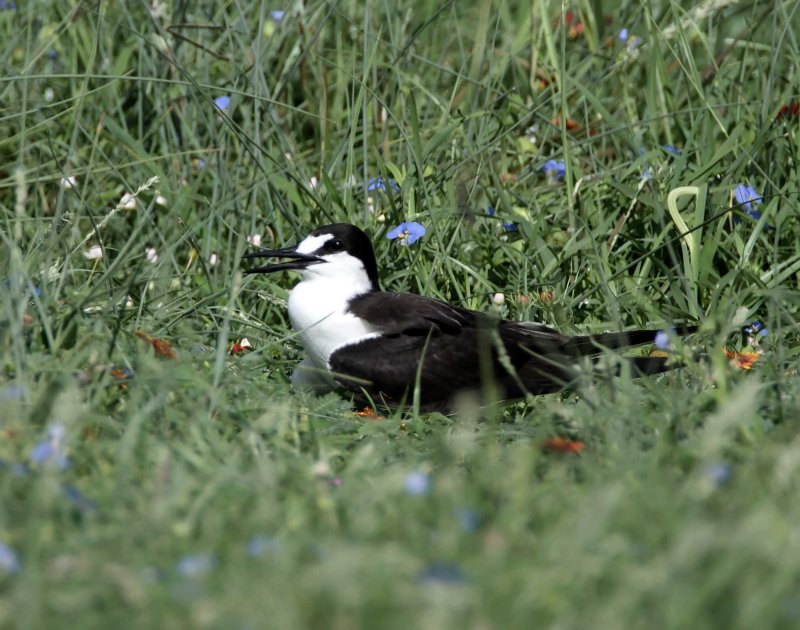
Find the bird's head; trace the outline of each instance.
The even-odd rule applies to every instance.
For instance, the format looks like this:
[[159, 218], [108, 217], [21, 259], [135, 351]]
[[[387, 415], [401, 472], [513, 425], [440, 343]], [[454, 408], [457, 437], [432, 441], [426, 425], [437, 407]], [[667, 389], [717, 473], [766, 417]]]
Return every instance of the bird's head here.
[[286, 261], [250, 269], [246, 273], [270, 273], [285, 270], [301, 271], [306, 279], [328, 278], [332, 280], [366, 286], [373, 290], [379, 290], [377, 265], [372, 245], [366, 234], [360, 229], [350, 224], [339, 223], [328, 225], [315, 229], [296, 246], [273, 250], [264, 250], [245, 255], [246, 259], [259, 258], [286, 258]]

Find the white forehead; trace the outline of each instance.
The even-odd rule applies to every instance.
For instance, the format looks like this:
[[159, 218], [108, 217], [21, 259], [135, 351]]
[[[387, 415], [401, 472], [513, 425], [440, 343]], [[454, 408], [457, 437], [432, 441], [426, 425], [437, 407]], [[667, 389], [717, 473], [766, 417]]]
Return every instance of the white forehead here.
[[328, 241], [335, 237], [331, 234], [322, 234], [320, 235], [312, 235], [305, 238], [295, 249], [296, 252], [302, 254], [311, 254], [315, 252]]

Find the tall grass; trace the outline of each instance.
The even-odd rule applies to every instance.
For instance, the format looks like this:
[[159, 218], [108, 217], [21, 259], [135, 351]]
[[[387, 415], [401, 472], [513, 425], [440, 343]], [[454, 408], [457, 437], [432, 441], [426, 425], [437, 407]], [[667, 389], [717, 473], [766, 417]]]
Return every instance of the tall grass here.
[[[797, 312], [800, 233], [797, 218], [800, 64], [798, 3], [710, 1], [689, 8], [670, 2], [491, 3], [428, 2], [174, 3], [0, 3], [0, 302], [0, 625], [24, 627], [610, 627], [790, 627], [798, 623], [798, 472], [800, 464]], [[292, 278], [242, 276], [241, 256], [256, 245], [291, 244], [319, 224], [355, 222], [373, 237], [385, 288], [424, 294], [573, 332], [697, 322], [702, 330], [679, 348], [687, 367], [659, 378], [586, 383], [581, 391], [447, 417], [386, 410], [378, 421], [353, 414], [349, 399], [292, 393], [288, 376], [301, 354], [284, 309]], [[736, 369], [724, 355], [748, 346], [742, 328], [757, 319], [768, 329], [751, 370]], [[426, 237], [404, 248], [385, 234], [404, 219], [425, 224]], [[750, 186], [760, 200], [740, 204], [733, 191]], [[553, 453], [556, 436], [580, 453]], [[550, 160], [563, 162], [563, 175], [544, 172]], [[254, 349], [231, 351], [245, 337]]]

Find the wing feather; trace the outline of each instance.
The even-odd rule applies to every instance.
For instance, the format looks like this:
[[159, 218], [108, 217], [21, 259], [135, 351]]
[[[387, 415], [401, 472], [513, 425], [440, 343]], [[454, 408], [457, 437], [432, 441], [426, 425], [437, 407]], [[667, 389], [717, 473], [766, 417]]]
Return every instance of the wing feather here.
[[[581, 371], [576, 367], [580, 356], [596, 357], [608, 349], [619, 349], [652, 342], [657, 330], [638, 330], [566, 337], [548, 326], [532, 322], [509, 322], [430, 298], [411, 294], [372, 292], [354, 299], [348, 308], [353, 314], [367, 321], [383, 335], [337, 349], [330, 357], [330, 368], [340, 385], [356, 393], [366, 390], [373, 398], [383, 398], [395, 403], [407, 398], [419, 378], [424, 409], [448, 409], [458, 391], [480, 389], [487, 367], [506, 398], [555, 392], [570, 386]], [[651, 374], [670, 369], [665, 360], [646, 357], [627, 358], [638, 374]]]

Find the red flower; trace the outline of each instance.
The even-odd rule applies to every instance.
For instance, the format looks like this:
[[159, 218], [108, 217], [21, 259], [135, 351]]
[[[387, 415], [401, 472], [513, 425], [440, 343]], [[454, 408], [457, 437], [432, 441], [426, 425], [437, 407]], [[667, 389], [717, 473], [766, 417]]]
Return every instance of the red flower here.
[[571, 39], [575, 39], [584, 32], [584, 26], [581, 20], [577, 19], [573, 11], [570, 10], [565, 13], [565, 21], [568, 26], [568, 37]]
[[779, 111], [776, 116], [776, 121], [779, 121], [785, 118], [796, 118], [800, 117], [800, 102], [794, 100], [793, 102], [783, 105]]
[[177, 356], [175, 354], [169, 341], [158, 338], [141, 331], [136, 331], [135, 335], [139, 338], [147, 342], [152, 346], [156, 356], [172, 360], [177, 360]]
[[228, 349], [231, 354], [243, 354], [243, 353], [253, 349], [253, 346], [248, 338], [243, 338], [228, 345]]
[[575, 440], [572, 440], [558, 436], [554, 436], [544, 441], [541, 446], [542, 450], [546, 452], [565, 453], [572, 453], [577, 454], [584, 450], [585, 446], [583, 442]]

